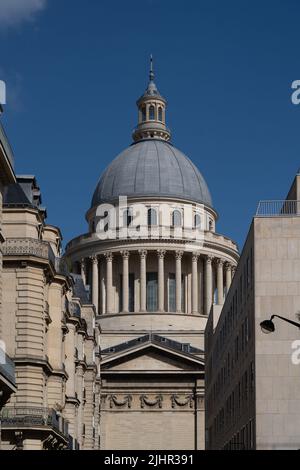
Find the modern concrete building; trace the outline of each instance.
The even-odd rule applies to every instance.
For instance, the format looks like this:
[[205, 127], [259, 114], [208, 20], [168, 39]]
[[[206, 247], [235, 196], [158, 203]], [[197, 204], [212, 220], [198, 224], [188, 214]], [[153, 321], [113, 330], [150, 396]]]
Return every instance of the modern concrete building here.
[[204, 330], [212, 303], [222, 306], [238, 259], [237, 246], [233, 241], [216, 232], [217, 215], [205, 180], [191, 160], [170, 143], [171, 134], [166, 124], [166, 102], [155, 85], [152, 65], [149, 84], [144, 94], [138, 101], [138, 125], [133, 134], [133, 143], [114, 160], [103, 173], [94, 192], [91, 206], [86, 215], [89, 232], [69, 242], [66, 249], [66, 256], [75, 273], [82, 276], [98, 313], [97, 321], [101, 328], [101, 449], [204, 449]]
[[261, 202], [254, 218], [232, 283], [222, 309], [214, 306], [211, 310], [205, 333], [205, 344], [206, 362], [205, 370], [206, 384], [205, 406], [206, 420], [206, 449], [300, 449], [300, 407], [299, 330], [290, 324], [278, 319], [274, 333], [267, 335], [262, 332], [260, 323], [274, 315], [279, 315], [296, 322], [300, 308], [300, 175], [297, 174], [286, 200]]

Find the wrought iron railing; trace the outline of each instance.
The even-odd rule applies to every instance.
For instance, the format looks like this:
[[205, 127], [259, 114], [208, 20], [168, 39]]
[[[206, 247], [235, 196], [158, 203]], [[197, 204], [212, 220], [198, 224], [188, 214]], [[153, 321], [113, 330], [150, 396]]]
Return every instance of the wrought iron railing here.
[[300, 216], [300, 200], [268, 200], [266, 201], [260, 201], [258, 205], [256, 213], [256, 217], [281, 217]]
[[68, 436], [68, 422], [53, 409], [49, 408], [35, 407], [6, 407], [1, 412], [1, 423], [2, 427], [24, 427], [45, 426], [50, 427], [59, 432], [65, 436]]

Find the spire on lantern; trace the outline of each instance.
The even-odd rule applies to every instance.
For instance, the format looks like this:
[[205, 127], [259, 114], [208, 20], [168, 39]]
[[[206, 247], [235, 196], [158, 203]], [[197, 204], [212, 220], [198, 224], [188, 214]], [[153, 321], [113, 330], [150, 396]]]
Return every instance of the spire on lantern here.
[[170, 131], [166, 128], [166, 108], [167, 102], [160, 94], [154, 81], [155, 76], [154, 72], [153, 57], [151, 53], [150, 60], [150, 67], [149, 82], [145, 93], [141, 96], [137, 102], [137, 105], [139, 110], [138, 125], [133, 134], [133, 138], [135, 142], [150, 139], [157, 139], [169, 141], [171, 137]]

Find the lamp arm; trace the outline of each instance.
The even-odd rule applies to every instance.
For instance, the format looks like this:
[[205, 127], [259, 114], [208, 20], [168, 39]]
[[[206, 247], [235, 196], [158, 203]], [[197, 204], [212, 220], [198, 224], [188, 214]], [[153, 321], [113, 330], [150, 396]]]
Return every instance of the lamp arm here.
[[271, 320], [276, 317], [282, 319], [282, 320], [287, 322], [293, 325], [294, 326], [298, 327], [300, 330], [300, 323], [295, 322], [284, 317], [277, 315], [272, 315]]

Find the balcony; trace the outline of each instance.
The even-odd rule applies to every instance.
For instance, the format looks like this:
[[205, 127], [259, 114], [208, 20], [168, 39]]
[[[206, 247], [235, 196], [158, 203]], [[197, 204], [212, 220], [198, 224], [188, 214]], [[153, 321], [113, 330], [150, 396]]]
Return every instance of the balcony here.
[[30, 429], [38, 427], [46, 428], [50, 428], [55, 431], [64, 438], [68, 439], [68, 423], [64, 418], [57, 414], [55, 410], [47, 408], [29, 407], [7, 407], [2, 410], [1, 415], [1, 421], [2, 429], [16, 428], [19, 429]]
[[271, 200], [267, 201], [260, 201], [256, 213], [256, 217], [289, 217], [300, 216], [300, 201], [296, 200]]

